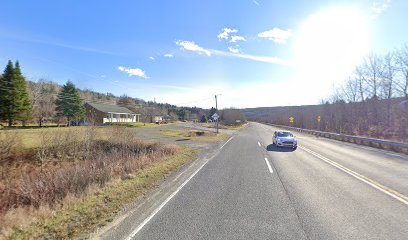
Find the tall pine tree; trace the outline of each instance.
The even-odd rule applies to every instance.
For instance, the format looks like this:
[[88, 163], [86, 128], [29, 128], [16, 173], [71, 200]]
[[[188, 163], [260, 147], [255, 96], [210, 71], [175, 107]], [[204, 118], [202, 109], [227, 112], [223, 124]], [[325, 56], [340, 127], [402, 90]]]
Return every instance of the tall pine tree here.
[[27, 120], [31, 119], [31, 114], [32, 106], [29, 95], [25, 78], [22, 74], [21, 71], [20, 66], [18, 61], [16, 61], [14, 69], [14, 87], [16, 90], [15, 104], [16, 108], [16, 120], [21, 120], [24, 126]]
[[31, 100], [30, 102], [26, 81], [24, 77], [21, 72], [20, 66], [17, 60], [15, 67], [11, 60], [9, 60], [3, 74], [0, 79], [0, 120], [7, 120], [9, 126], [12, 126], [15, 120], [22, 120], [24, 124], [31, 116]]
[[68, 127], [71, 121], [79, 121], [84, 117], [85, 111], [84, 105], [81, 99], [77, 90], [72, 82], [68, 81], [63, 87], [61, 91], [57, 96], [56, 105], [57, 116], [62, 117], [66, 117], [68, 121]]
[[14, 68], [13, 64], [11, 60], [9, 60], [3, 74], [0, 79], [0, 120], [8, 120], [8, 125], [11, 126], [16, 118], [17, 112], [16, 103], [15, 98], [16, 100], [16, 91], [14, 78], [15, 74], [14, 73]]
[[[12, 61], [9, 60], [0, 81], [0, 120], [7, 120], [9, 126], [12, 126], [14, 121], [18, 118], [21, 102], [19, 99], [20, 96], [19, 91], [22, 88], [18, 87], [20, 81], [16, 81], [16, 72]], [[18, 73], [21, 74], [21, 72]]]

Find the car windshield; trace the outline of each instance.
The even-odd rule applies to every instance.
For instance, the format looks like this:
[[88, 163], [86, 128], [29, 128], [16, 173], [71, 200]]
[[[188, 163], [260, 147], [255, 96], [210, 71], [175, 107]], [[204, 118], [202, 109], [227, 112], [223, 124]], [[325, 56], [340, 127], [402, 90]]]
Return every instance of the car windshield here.
[[293, 137], [293, 135], [289, 132], [278, 132], [277, 136], [278, 134], [278, 137]]

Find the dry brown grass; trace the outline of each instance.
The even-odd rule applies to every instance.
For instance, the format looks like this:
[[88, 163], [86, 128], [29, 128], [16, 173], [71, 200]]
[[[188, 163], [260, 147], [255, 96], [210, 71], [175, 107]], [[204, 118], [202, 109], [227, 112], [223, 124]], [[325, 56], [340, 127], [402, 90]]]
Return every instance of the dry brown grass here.
[[86, 192], [79, 197], [70, 195], [65, 198], [62, 207], [53, 209], [54, 211], [36, 218], [35, 222], [23, 227], [14, 227], [6, 239], [65, 239], [86, 238], [88, 233], [92, 232], [96, 227], [100, 227], [112, 221], [117, 214], [129, 204], [133, 204], [134, 200], [142, 195], [155, 186], [168, 174], [184, 164], [193, 160], [196, 156], [196, 152], [191, 149], [183, 147], [174, 155], [155, 160], [155, 162], [138, 171], [127, 178], [123, 180], [117, 177], [103, 188], [93, 185], [88, 188]]
[[62, 205], [69, 196], [79, 197], [93, 186], [100, 188], [113, 179], [118, 178], [126, 179], [131, 174], [138, 171], [167, 156], [173, 155], [178, 151], [178, 147], [174, 145], [165, 145], [160, 143], [137, 140], [134, 131], [124, 128], [112, 128], [104, 140], [96, 138], [95, 128], [91, 127], [76, 132], [75, 128], [56, 134], [42, 133], [39, 140], [41, 146], [30, 150], [32, 154], [26, 155], [31, 159], [25, 159], [19, 163], [1, 164], [2, 170], [6, 170], [0, 179], [0, 222], [9, 222], [8, 227], [2, 224], [0, 228], [0, 232], [5, 231], [18, 222], [20, 218], [24, 216], [23, 211], [28, 217], [24, 221], [30, 222], [47, 209], [55, 209]]
[[3, 160], [3, 161], [9, 158], [17, 152], [17, 151], [21, 146], [21, 140], [20, 135], [16, 132], [0, 131], [0, 161]]

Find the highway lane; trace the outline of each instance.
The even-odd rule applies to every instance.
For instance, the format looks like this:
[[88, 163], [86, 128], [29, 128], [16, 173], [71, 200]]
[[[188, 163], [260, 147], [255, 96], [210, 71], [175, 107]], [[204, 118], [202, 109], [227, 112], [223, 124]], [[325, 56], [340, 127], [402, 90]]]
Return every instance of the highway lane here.
[[[295, 151], [288, 151], [270, 146], [273, 127], [251, 122], [248, 127], [238, 132], [221, 150], [218, 154], [203, 167], [170, 199], [138, 230], [118, 227], [122, 233], [117, 235], [123, 236], [125, 230], [128, 237], [134, 239], [404, 239], [408, 234], [408, 206], [402, 202], [324, 161], [319, 156], [327, 158], [392, 189], [404, 195], [407, 189], [408, 166], [408, 158], [405, 156], [321, 138], [299, 134], [299, 148]], [[101, 238], [114, 238], [114, 231], [109, 235]]]
[[135, 239], [268, 239], [272, 238], [281, 239], [306, 239], [297, 216], [286, 193], [277, 176], [270, 173], [265, 162], [265, 152], [256, 147], [257, 137], [249, 131], [243, 131], [231, 140], [216, 157], [207, 164], [138, 234]]
[[[310, 149], [361, 174], [381, 183], [385, 182], [388, 186], [401, 192], [405, 190], [408, 184], [408, 158], [403, 155], [392, 155], [388, 152], [340, 142], [308, 135], [295, 133], [299, 138], [299, 149], [292, 152], [280, 152], [274, 148], [269, 147], [268, 153], [277, 172], [298, 214], [305, 232], [310, 239], [405, 239], [408, 234], [408, 206], [401, 202], [323, 161], [303, 149]], [[277, 128], [254, 123], [253, 127], [265, 145], [270, 144], [271, 134]], [[398, 175], [400, 179], [394, 178], [393, 174]]]
[[[400, 154], [392, 152], [354, 144], [342, 142], [330, 139], [313, 136], [304, 133], [294, 132], [294, 133], [298, 138], [301, 146], [305, 148], [334, 160], [338, 163], [359, 173], [372, 179], [374, 179], [391, 188], [396, 190], [404, 195], [408, 195], [408, 156], [405, 154]], [[265, 143], [272, 140], [270, 136], [277, 128], [262, 124], [257, 123], [253, 123], [261, 132], [265, 132], [268, 134], [263, 134]]]

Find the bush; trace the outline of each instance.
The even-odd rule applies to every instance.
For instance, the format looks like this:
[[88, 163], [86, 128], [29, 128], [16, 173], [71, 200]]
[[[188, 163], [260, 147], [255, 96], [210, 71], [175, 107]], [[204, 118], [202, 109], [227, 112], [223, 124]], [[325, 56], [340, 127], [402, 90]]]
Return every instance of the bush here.
[[17, 132], [12, 131], [0, 130], [0, 161], [6, 161], [16, 153], [21, 144], [21, 140], [20, 137]]

